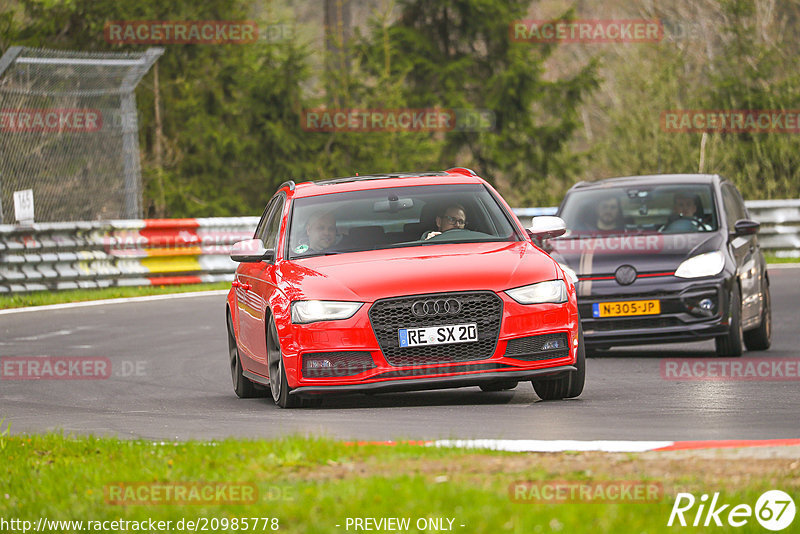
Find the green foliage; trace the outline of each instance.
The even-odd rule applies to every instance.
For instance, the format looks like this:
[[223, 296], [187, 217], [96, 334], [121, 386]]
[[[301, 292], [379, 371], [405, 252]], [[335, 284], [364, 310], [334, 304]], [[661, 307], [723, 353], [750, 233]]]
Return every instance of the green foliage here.
[[577, 109], [583, 98], [597, 86], [596, 65], [590, 61], [574, 74], [553, 81], [545, 80], [545, 63], [553, 50], [552, 46], [513, 42], [509, 37], [509, 27], [513, 21], [525, 18], [528, 2], [519, 0], [501, 3], [482, 0], [450, 0], [433, 3], [422, 0], [408, 0], [402, 4], [402, 16], [390, 26], [379, 26], [373, 21], [371, 39], [363, 38], [357, 48], [366, 79], [381, 79], [380, 87], [392, 86], [410, 107], [440, 107], [455, 109], [485, 109], [496, 115], [496, 127], [489, 131], [450, 131], [437, 143], [434, 167], [446, 168], [455, 164], [471, 166], [518, 203], [554, 203], [559, 199], [564, 180], [574, 176], [580, 168], [578, 159], [567, 148], [578, 125]]
[[[160, 104], [163, 121], [164, 153], [162, 167], [157, 167], [153, 151], [155, 142], [153, 73], [149, 73], [137, 89], [141, 138], [146, 216], [212, 216], [258, 214], [278, 184], [286, 180], [304, 176], [309, 169], [311, 146], [300, 129], [301, 85], [308, 75], [302, 47], [290, 39], [281, 42], [258, 42], [254, 44], [202, 45], [166, 45], [166, 51], [158, 61]], [[143, 46], [108, 44], [104, 38], [104, 24], [109, 21], [132, 20], [249, 20], [249, 3], [241, 0], [215, 0], [199, 3], [188, 0], [165, 2], [157, 0], [72, 0], [66, 1], [20, 0], [25, 13], [24, 22], [14, 36], [14, 44], [42, 47], [93, 50], [143, 49]]]
[[[758, 13], [755, 3], [747, 0], [719, 0], [698, 20], [677, 19], [677, 23], [701, 26], [705, 31], [693, 33], [688, 39], [666, 39], [660, 43], [608, 55], [606, 62], [615, 82], [605, 88], [615, 99], [600, 130], [608, 133], [591, 147], [598, 164], [586, 174], [594, 178], [635, 174], [699, 172], [702, 133], [667, 132], [662, 129], [660, 113], [669, 110], [797, 110], [800, 106], [800, 74], [795, 67], [798, 48], [797, 20], [800, 16], [800, 3], [793, 0], [776, 4], [774, 11]], [[776, 132], [741, 133], [708, 132], [703, 172], [721, 174], [735, 181], [746, 199], [797, 198], [800, 194], [800, 154], [797, 150], [796, 134]]]
[[[323, 59], [319, 44], [301, 42], [302, 30], [287, 39], [244, 45], [168, 45], [157, 65], [163, 138], [157, 155], [153, 71], [137, 87], [146, 216], [215, 216], [257, 214], [279, 183], [371, 172], [439, 170], [453, 166], [473, 167], [515, 205], [554, 205], [575, 180], [632, 174], [699, 171], [701, 134], [666, 132], [660, 126], [661, 111], [684, 109], [800, 109], [800, 73], [796, 68], [800, 27], [800, 1], [786, 0], [767, 12], [748, 0], [719, 0], [705, 4], [692, 21], [693, 3], [683, 0], [672, 6], [621, 3], [619, 13], [630, 8], [630, 19], [653, 9], [652, 17], [705, 26], [707, 33], [651, 44], [561, 45], [514, 42], [509, 37], [509, 24], [527, 17], [532, 3], [545, 10], [555, 4], [524, 0], [501, 2], [485, 0], [402, 0], [394, 11], [371, 10], [369, 20], [357, 20], [353, 37]], [[263, 8], [252, 0], [174, 0], [7, 0], [11, 7], [0, 14], [0, 52], [13, 45], [90, 50], [124, 50], [144, 47], [107, 44], [103, 31], [106, 22], [124, 20], [248, 20], [260, 12], [259, 26], [278, 23], [300, 30], [310, 17], [288, 7], [279, 18], [272, 3]], [[748, 198], [800, 197], [800, 155], [793, 135], [777, 133], [740, 134], [711, 133], [706, 144], [704, 170], [732, 177]], [[497, 119], [492, 130], [432, 132], [310, 132], [301, 128], [302, 111], [318, 107], [374, 109], [427, 108], [487, 110]], [[596, 6], [580, 2], [559, 18], [597, 18]], [[309, 23], [318, 31], [322, 24], [321, 11]]]

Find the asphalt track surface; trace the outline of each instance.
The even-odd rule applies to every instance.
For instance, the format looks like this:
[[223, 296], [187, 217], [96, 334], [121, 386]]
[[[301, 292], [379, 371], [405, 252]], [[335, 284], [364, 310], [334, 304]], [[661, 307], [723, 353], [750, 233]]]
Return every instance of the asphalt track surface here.
[[[233, 394], [227, 359], [223, 296], [207, 296], [0, 315], [0, 356], [56, 356], [109, 358], [112, 376], [97, 380], [0, 380], [0, 418], [10, 422], [12, 433], [55, 431], [161, 440], [239, 437], [276, 437], [294, 434], [370, 440], [464, 438], [615, 440], [684, 440], [800, 438], [800, 381], [675, 381], [662, 378], [660, 362], [665, 358], [705, 358], [713, 356], [713, 342], [614, 349], [603, 356], [588, 359], [586, 388], [580, 398], [563, 401], [540, 402], [529, 383], [521, 383], [513, 392], [483, 393], [476, 387], [435, 391], [330, 398], [318, 409], [281, 410], [268, 399], [239, 399]], [[799, 358], [800, 332], [797, 319], [800, 302], [800, 269], [771, 269], [773, 312], [773, 346], [768, 352], [745, 352], [745, 358]]]

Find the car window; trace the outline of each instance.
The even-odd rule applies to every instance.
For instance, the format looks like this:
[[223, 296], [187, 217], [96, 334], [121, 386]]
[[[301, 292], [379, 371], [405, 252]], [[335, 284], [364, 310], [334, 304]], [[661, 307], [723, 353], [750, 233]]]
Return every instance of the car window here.
[[722, 193], [723, 203], [726, 214], [726, 220], [729, 231], [733, 231], [737, 221], [746, 218], [746, 210], [739, 194], [731, 185], [726, 183], [722, 187]]
[[[510, 221], [510, 216], [482, 184], [411, 186], [331, 194], [296, 199], [293, 204], [289, 234], [290, 257], [304, 257], [316, 254], [341, 253], [399, 247], [424, 246], [443, 243], [493, 241], [514, 241], [522, 239]], [[448, 209], [456, 209], [448, 214], [462, 226], [438, 232], [437, 217], [445, 217]]]
[[558, 213], [564, 219], [570, 235], [595, 234], [654, 233], [687, 233], [715, 231], [719, 225], [711, 187], [707, 185], [682, 184], [659, 186], [634, 185], [598, 189], [576, 190], [568, 195]]
[[273, 205], [277, 198], [276, 196], [268, 203], [264, 210], [254, 233], [253, 239], [261, 239], [264, 234], [267, 221], [269, 213]]
[[275, 250], [277, 249], [280, 226], [281, 218], [283, 211], [284, 199], [284, 195], [279, 195], [270, 202], [263, 226], [260, 234], [257, 234], [258, 238], [264, 243], [265, 248]]

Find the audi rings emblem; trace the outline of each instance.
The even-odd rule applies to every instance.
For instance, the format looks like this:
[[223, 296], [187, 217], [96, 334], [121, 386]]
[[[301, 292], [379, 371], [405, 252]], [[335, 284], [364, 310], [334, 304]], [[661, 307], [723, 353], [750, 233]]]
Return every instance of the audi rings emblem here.
[[418, 317], [445, 315], [455, 315], [461, 312], [461, 303], [456, 298], [449, 298], [445, 299], [440, 299], [420, 300], [413, 303], [412, 308], [412, 313]]

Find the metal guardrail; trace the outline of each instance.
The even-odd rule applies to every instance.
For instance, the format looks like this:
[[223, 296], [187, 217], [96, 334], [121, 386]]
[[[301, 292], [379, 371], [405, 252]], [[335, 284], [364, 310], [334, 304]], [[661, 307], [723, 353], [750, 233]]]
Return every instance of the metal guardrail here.
[[[231, 280], [236, 265], [229, 257], [230, 246], [237, 241], [251, 238], [259, 217], [123, 220], [68, 223], [46, 223], [24, 226], [0, 225], [0, 293], [8, 293], [122, 286], [165, 285], [223, 281]], [[800, 199], [789, 200], [750, 201], [746, 203], [751, 216], [762, 224], [759, 239], [763, 248], [781, 257], [800, 257]], [[556, 207], [520, 208], [514, 210], [518, 217], [524, 218], [555, 213]]]
[[24, 226], [0, 225], [0, 293], [124, 286], [188, 284], [230, 280], [236, 264], [229, 258], [230, 245], [237, 241], [251, 238], [259, 217], [233, 218], [123, 220], [68, 223], [46, 223]]

